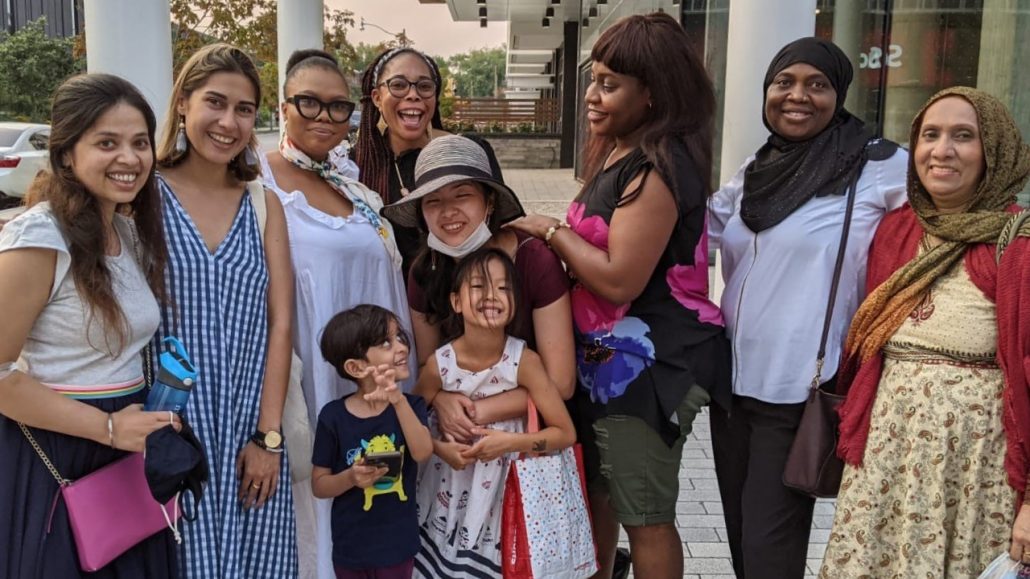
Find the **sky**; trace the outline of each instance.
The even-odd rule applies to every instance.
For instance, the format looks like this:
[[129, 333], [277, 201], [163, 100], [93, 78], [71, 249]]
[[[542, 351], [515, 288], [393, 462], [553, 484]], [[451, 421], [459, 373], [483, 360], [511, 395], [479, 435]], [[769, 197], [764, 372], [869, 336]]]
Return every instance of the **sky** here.
[[[485, 29], [480, 27], [479, 22], [452, 22], [447, 4], [421, 4], [416, 0], [323, 0], [326, 6], [333, 9], [345, 9], [353, 12], [356, 22], [360, 23], [361, 17], [393, 33], [398, 33], [403, 29], [414, 42], [416, 48], [433, 55], [447, 57], [473, 49], [498, 47], [507, 40], [507, 23], [491, 21]], [[357, 26], [348, 32], [348, 39], [355, 44], [362, 42], [373, 44], [392, 39], [388, 34], [368, 25], [362, 33]]]

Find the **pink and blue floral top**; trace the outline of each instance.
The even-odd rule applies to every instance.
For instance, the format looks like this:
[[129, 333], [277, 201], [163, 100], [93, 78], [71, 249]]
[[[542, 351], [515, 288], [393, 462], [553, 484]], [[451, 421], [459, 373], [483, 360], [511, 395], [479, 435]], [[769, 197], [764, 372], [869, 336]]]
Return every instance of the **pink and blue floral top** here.
[[[721, 311], [708, 297], [708, 250], [706, 226], [707, 191], [684, 146], [676, 140], [670, 150], [671, 175], [658, 172], [675, 197], [679, 218], [655, 270], [641, 294], [629, 304], [617, 305], [593, 293], [578, 281], [570, 292], [577, 346], [577, 371], [580, 387], [588, 391], [598, 417], [611, 414], [630, 415], [644, 419], [671, 445], [679, 435], [679, 428], [670, 420], [689, 389], [696, 384], [706, 389], [717, 402], [726, 403], [730, 395], [730, 357]], [[655, 165], [639, 148], [597, 174], [568, 209], [567, 222], [581, 237], [600, 249], [608, 249], [609, 225], [628, 184], [642, 172], [654, 171]]]

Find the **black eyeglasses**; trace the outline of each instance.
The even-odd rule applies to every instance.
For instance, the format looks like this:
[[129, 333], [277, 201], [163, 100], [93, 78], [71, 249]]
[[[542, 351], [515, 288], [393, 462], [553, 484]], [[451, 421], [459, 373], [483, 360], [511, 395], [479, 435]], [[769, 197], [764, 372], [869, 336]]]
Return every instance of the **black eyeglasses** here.
[[413, 82], [402, 76], [395, 76], [379, 84], [386, 85], [389, 91], [394, 97], [401, 98], [406, 97], [410, 90], [410, 87], [414, 86], [417, 94], [424, 99], [436, 96], [437, 85], [433, 80], [424, 78]]
[[329, 120], [335, 123], [343, 123], [349, 120], [355, 108], [355, 103], [345, 100], [337, 100], [327, 103], [320, 100], [314, 97], [305, 95], [296, 95], [294, 96], [285, 98], [286, 102], [293, 104], [302, 117], [309, 120], [315, 120], [324, 110], [328, 111]]

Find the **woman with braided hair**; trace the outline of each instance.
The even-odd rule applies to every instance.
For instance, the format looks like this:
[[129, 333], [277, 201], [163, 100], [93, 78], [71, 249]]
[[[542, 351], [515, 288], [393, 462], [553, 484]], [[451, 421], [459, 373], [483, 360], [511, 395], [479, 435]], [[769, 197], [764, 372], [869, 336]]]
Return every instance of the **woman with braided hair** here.
[[847, 339], [839, 384], [850, 389], [841, 413], [841, 437], [838, 453], [848, 462], [820, 577], [975, 577], [1006, 548], [1012, 558], [1030, 564], [1030, 507], [1023, 502], [1030, 463], [1030, 401], [1026, 370], [1030, 344], [1030, 228], [1022, 228], [998, 260], [996, 244], [1017, 210], [1016, 195], [1030, 178], [1030, 149], [1003, 103], [984, 92], [957, 86], [934, 94], [912, 123], [907, 187], [909, 203], [890, 213], [881, 221], [870, 250], [867, 277], [868, 296], [856, 313]]
[[[421, 149], [433, 138], [444, 134], [439, 109], [441, 78], [439, 69], [433, 58], [413, 48], [401, 47], [385, 51], [375, 58], [364, 73], [362, 80], [362, 116], [354, 157], [360, 171], [360, 181], [381, 195], [386, 204], [394, 203], [407, 195], [414, 187], [415, 162]], [[425, 233], [416, 228], [393, 224], [402, 257], [405, 280]], [[500, 167], [489, 143], [481, 139], [473, 139], [486, 151], [494, 178], [503, 182]]]

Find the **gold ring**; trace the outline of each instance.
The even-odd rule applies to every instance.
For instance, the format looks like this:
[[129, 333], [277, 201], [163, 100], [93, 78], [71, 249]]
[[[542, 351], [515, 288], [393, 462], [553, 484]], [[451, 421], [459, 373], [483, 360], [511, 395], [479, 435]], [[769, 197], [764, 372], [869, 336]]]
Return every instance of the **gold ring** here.
[[262, 485], [263, 484], [254, 482], [251, 486], [253, 488], [261, 488]]

